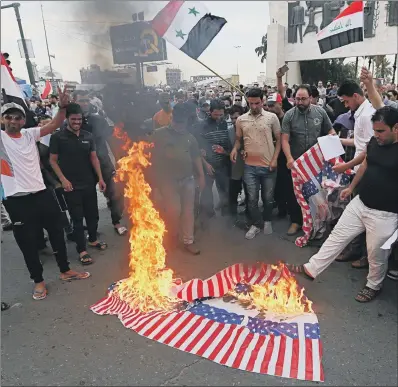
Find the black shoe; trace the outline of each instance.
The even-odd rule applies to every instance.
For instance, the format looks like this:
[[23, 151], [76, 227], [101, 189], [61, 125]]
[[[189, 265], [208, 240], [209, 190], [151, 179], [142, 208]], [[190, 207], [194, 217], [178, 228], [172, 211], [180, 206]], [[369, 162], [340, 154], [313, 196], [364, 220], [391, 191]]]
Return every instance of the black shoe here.
[[398, 270], [392, 270], [392, 269], [388, 271], [387, 276], [389, 278], [392, 280], [397, 281], [398, 279]]
[[4, 302], [1, 302], [1, 311], [4, 311], [9, 309], [10, 307], [10, 305]]
[[69, 233], [65, 235], [67, 236], [66, 237], [68, 241], [75, 242], [75, 238], [73, 233]]

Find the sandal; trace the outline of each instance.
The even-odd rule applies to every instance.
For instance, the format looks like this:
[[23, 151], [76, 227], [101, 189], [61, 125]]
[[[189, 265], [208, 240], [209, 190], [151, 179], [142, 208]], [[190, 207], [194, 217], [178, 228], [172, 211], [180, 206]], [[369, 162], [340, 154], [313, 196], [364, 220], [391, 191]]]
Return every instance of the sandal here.
[[352, 268], [361, 269], [370, 267], [369, 266], [369, 264], [367, 256], [365, 256], [361, 258], [360, 259], [355, 261], [351, 263]]
[[75, 275], [70, 276], [65, 278], [60, 277], [61, 282], [62, 281], [69, 282], [75, 280], [81, 280], [89, 278], [92, 275], [88, 272], [82, 272], [84, 273], [79, 273]]
[[304, 265], [298, 265], [290, 264], [286, 264], [286, 266], [289, 270], [291, 272], [295, 274], [299, 274], [300, 275], [304, 278], [308, 279], [312, 281], [315, 279], [307, 273], [305, 269]]
[[91, 244], [90, 241], [88, 245], [93, 248], [95, 248], [102, 251], [107, 249], [108, 246], [107, 243], [99, 241], [97, 243], [93, 244]]
[[355, 300], [361, 303], [364, 303], [372, 301], [381, 291], [381, 289], [379, 290], [375, 290], [365, 286], [357, 295], [355, 298]]
[[114, 228], [115, 232], [120, 236], [124, 235], [128, 231], [126, 227], [122, 226], [121, 226], [117, 228], [115, 226]]
[[91, 257], [88, 253], [84, 254], [83, 256], [79, 256], [79, 260], [82, 265], [89, 265], [93, 263], [93, 259]]
[[47, 290], [45, 287], [44, 289], [40, 291], [41, 290], [34, 290], [33, 294], [32, 296], [34, 300], [42, 300], [46, 298], [47, 296]]
[[10, 307], [10, 305], [4, 302], [1, 302], [1, 311], [4, 311], [9, 309]]

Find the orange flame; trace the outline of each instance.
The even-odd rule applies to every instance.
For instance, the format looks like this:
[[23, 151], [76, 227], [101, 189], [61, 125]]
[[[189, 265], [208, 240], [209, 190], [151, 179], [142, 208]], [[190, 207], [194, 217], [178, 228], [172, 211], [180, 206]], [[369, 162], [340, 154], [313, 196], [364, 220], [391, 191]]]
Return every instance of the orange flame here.
[[247, 294], [240, 294], [233, 292], [233, 296], [239, 300], [246, 303], [251, 303], [251, 305], [260, 311], [266, 311], [283, 314], [298, 314], [308, 312], [313, 312], [312, 306], [312, 302], [304, 296], [304, 288], [299, 289], [296, 279], [292, 276], [287, 276], [283, 262], [277, 266], [272, 266], [273, 269], [277, 269], [283, 273], [280, 278], [275, 284], [267, 283], [251, 286], [251, 292]]
[[[122, 300], [126, 302], [134, 309], [138, 309], [143, 312], [148, 312], [161, 309], [168, 310], [175, 301], [170, 294], [173, 282], [173, 271], [165, 268], [165, 250], [163, 246], [163, 238], [165, 231], [165, 225], [158, 212], [154, 207], [150, 198], [151, 188], [145, 180], [143, 169], [150, 165], [150, 153], [145, 152], [154, 145], [145, 142], [133, 143], [129, 139], [131, 146], [128, 151], [128, 155], [118, 161], [117, 179], [125, 182], [125, 196], [127, 200], [127, 211], [133, 225], [130, 232], [129, 240], [130, 244], [129, 265], [130, 269], [129, 278], [119, 283], [116, 290]], [[129, 137], [121, 131], [118, 132], [123, 140]]]

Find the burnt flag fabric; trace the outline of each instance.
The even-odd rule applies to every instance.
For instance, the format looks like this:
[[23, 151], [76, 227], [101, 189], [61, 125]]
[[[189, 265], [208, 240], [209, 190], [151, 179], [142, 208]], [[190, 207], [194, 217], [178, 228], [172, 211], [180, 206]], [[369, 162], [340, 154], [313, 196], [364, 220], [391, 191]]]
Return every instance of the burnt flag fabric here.
[[355, 1], [346, 8], [327, 26], [317, 34], [317, 39], [321, 53], [324, 53], [343, 46], [353, 43], [364, 41], [363, 27], [364, 29], [364, 18], [363, 1]]
[[117, 290], [118, 282], [109, 286], [107, 296], [91, 306], [91, 310], [98, 315], [116, 315], [125, 327], [144, 337], [188, 353], [196, 355], [225, 366], [250, 372], [317, 382], [324, 381], [324, 373], [322, 365], [323, 352], [317, 315], [311, 310], [283, 314], [246, 307], [239, 303], [234, 294], [250, 294], [252, 285], [261, 285], [278, 286], [279, 281], [290, 280], [292, 275], [285, 265], [281, 268], [269, 264], [255, 265], [236, 264], [222, 270], [206, 280], [193, 279], [177, 286], [173, 294], [183, 303], [184, 307], [168, 311], [155, 311], [144, 313], [131, 307], [119, 297]]
[[189, 56], [196, 60], [201, 55], [227, 22], [224, 18], [216, 16], [210, 14], [207, 8], [203, 3], [192, 1], [185, 1], [173, 0], [168, 3], [155, 17], [152, 22], [152, 26], [156, 33], [160, 36]]

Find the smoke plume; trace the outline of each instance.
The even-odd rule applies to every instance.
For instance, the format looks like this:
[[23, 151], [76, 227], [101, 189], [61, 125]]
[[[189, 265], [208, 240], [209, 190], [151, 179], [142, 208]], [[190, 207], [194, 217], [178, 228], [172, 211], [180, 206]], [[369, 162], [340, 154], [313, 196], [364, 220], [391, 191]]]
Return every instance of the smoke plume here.
[[75, 20], [87, 20], [87, 23], [79, 24], [80, 30], [87, 34], [87, 38], [91, 44], [88, 48], [88, 54], [90, 63], [99, 65], [102, 70], [110, 69], [113, 64], [111, 45], [109, 34], [109, 28], [114, 25], [124, 24], [132, 22], [132, 14], [148, 10], [148, 2], [138, 1], [121, 1], [98, 0], [94, 1], [79, 1], [73, 2], [73, 7], [71, 7]]

